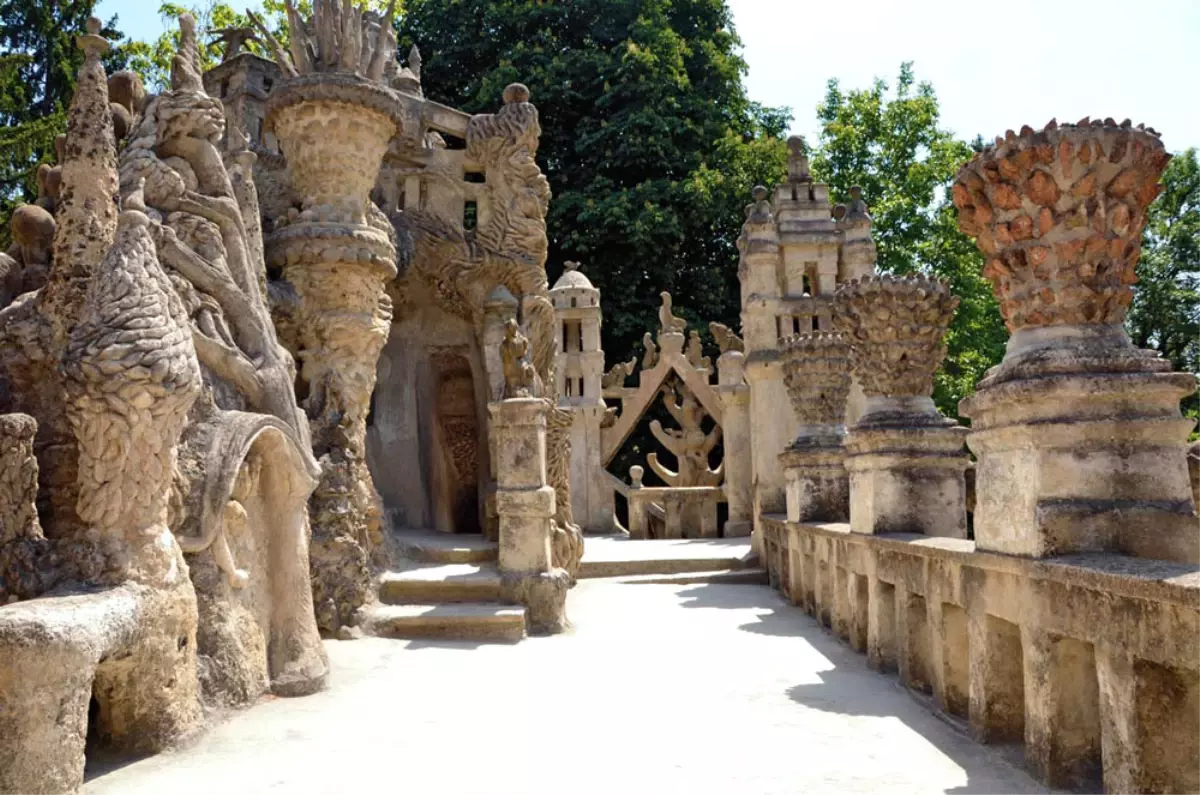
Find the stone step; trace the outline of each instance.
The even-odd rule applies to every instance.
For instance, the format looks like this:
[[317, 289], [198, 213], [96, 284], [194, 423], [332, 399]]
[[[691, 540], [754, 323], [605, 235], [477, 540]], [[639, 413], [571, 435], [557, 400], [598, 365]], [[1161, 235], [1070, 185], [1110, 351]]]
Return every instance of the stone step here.
[[498, 560], [498, 544], [478, 535], [442, 533], [435, 531], [405, 531], [396, 533], [395, 540], [399, 553], [412, 561], [439, 563], [479, 563], [492, 562]]
[[578, 576], [582, 578], [623, 577], [654, 575], [689, 574], [755, 568], [759, 567], [758, 557], [753, 553], [749, 539], [696, 539], [640, 540], [609, 536], [589, 538], [585, 542], [585, 549]]
[[434, 604], [374, 605], [365, 611], [363, 629], [367, 634], [398, 639], [434, 639], [464, 641], [514, 643], [525, 637], [525, 607], [493, 603], [445, 603]]
[[390, 571], [383, 574], [379, 582], [379, 599], [386, 604], [469, 602], [503, 601], [502, 579], [498, 570], [491, 564], [454, 563], [426, 565], [400, 572]]
[[746, 568], [744, 569], [728, 569], [713, 571], [686, 573], [638, 575], [618, 578], [621, 583], [634, 584], [672, 584], [676, 585], [699, 584], [743, 584], [768, 585], [768, 572], [762, 568]]

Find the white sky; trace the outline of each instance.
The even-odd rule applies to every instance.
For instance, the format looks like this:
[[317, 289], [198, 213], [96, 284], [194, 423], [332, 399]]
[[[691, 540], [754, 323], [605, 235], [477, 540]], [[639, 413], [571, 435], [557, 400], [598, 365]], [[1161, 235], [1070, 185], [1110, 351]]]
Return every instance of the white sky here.
[[[1200, 146], [1200, 0], [929, 0], [889, 1], [728, 0], [749, 66], [749, 97], [764, 104], [791, 106], [795, 117], [792, 131], [816, 139], [815, 106], [823, 97], [827, 80], [836, 76], [844, 89], [869, 86], [876, 75], [893, 82], [901, 61], [912, 60], [917, 79], [931, 81], [940, 99], [943, 125], [967, 140], [980, 133], [988, 139], [1025, 124], [1038, 128], [1051, 118], [1072, 122], [1084, 116], [1130, 118], [1158, 129], [1169, 151]], [[163, 29], [158, 0], [99, 0], [98, 13], [103, 19], [119, 13], [121, 30], [137, 38], [155, 38]]]

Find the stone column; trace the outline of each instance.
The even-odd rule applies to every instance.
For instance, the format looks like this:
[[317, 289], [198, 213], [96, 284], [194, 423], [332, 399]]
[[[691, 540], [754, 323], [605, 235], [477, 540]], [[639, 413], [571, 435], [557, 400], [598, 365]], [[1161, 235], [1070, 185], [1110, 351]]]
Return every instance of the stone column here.
[[299, 297], [297, 356], [308, 391], [304, 404], [311, 423], [314, 453], [322, 461], [322, 476], [310, 502], [313, 532], [311, 556], [316, 607], [320, 625], [328, 631], [347, 621], [369, 592], [368, 555], [381, 544], [382, 519], [365, 456], [365, 423], [376, 378], [376, 363], [390, 331], [393, 307], [384, 287], [397, 275], [395, 248], [389, 238], [388, 222], [368, 199], [389, 142], [399, 130], [400, 101], [388, 87], [354, 73], [329, 71], [299, 75], [277, 86], [268, 99], [266, 128], [276, 135], [286, 159], [291, 185], [302, 206], [279, 221], [266, 242], [269, 263], [278, 266]]
[[943, 282], [920, 276], [896, 277], [886, 275], [851, 281], [839, 288], [835, 305], [835, 323], [850, 341], [853, 372], [866, 397], [865, 413], [846, 435], [846, 467], [849, 472], [852, 531], [863, 533], [906, 532], [966, 538], [964, 471], [968, 462], [962, 446], [967, 431], [941, 415], [932, 402], [933, 374], [945, 356], [944, 335], [958, 302]]
[[753, 497], [751, 434], [749, 413], [750, 403], [749, 389], [744, 380], [745, 355], [741, 351], [727, 350], [717, 359], [718, 383], [716, 390], [721, 397], [723, 406], [724, 488], [729, 513], [723, 529], [723, 537], [743, 537], [751, 534]]
[[742, 298], [742, 324], [746, 353], [744, 372], [749, 389], [753, 498], [752, 514], [756, 549], [759, 544], [759, 515], [763, 513], [781, 513], [785, 511], [785, 486], [777, 457], [793, 434], [794, 419], [790, 416], [778, 349], [778, 310], [782, 295], [779, 275], [782, 264], [779, 235], [767, 189], [758, 185], [753, 192], [754, 202], [746, 207], [747, 218], [738, 242], [741, 258], [739, 269]]
[[546, 424], [547, 402], [539, 398], [514, 398], [489, 404], [489, 413], [496, 447], [497, 477], [496, 508], [499, 521], [499, 566], [509, 598], [526, 605], [531, 633], [550, 634], [565, 631], [569, 626], [565, 613], [565, 600], [570, 578], [565, 570], [553, 568], [551, 545], [552, 526], [555, 514], [555, 491], [546, 480]]
[[1086, 550], [1112, 550], [1143, 557], [1200, 563], [1200, 539], [1188, 481], [1185, 444], [1193, 422], [1180, 416], [1179, 400], [1196, 389], [1193, 375], [1173, 372], [1157, 353], [1135, 349], [1122, 326], [1132, 298], [1146, 208], [1160, 190], [1157, 181], [1169, 158], [1154, 131], [1086, 119], [1075, 125], [1050, 124], [1038, 133], [1024, 126], [1019, 135], [1010, 131], [960, 169], [953, 190], [961, 230], [974, 237], [987, 262], [983, 274], [992, 282], [1011, 335], [1004, 359], [959, 406], [973, 421], [968, 444], [977, 456], [975, 526], [977, 548], [1034, 557]]
[[787, 518], [793, 522], [841, 522], [849, 519], [849, 480], [844, 464], [845, 453], [843, 449], [845, 405], [851, 382], [850, 367], [850, 346], [843, 335], [831, 332], [813, 332], [788, 338], [783, 350], [785, 381], [795, 414], [800, 424], [800, 433], [779, 458], [784, 469], [787, 486]]

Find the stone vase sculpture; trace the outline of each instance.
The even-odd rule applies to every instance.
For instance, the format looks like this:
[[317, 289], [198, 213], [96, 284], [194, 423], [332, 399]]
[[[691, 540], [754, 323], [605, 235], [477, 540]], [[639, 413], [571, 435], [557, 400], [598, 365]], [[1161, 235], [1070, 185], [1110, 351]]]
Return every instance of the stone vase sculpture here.
[[403, 106], [395, 91], [382, 81], [385, 65], [395, 57], [390, 13], [377, 31], [364, 20], [364, 12], [333, 0], [317, 0], [310, 23], [289, 10], [290, 56], [269, 38], [286, 78], [268, 97], [264, 130], [274, 133], [285, 157], [291, 189], [299, 204], [277, 219], [266, 241], [268, 264], [279, 268], [297, 297], [295, 351], [307, 393], [304, 403], [312, 428], [314, 454], [322, 461], [322, 476], [310, 502], [313, 530], [311, 555], [318, 624], [329, 632], [346, 623], [370, 593], [369, 556], [382, 542], [381, 510], [366, 462], [365, 424], [376, 379], [376, 364], [390, 331], [393, 309], [385, 287], [397, 274], [394, 235], [390, 223], [369, 197], [390, 141], [402, 130]]
[[787, 516], [789, 521], [841, 522], [849, 519], [849, 479], [844, 465], [845, 409], [851, 385], [850, 344], [841, 333], [819, 331], [781, 339], [785, 383], [799, 426], [799, 434], [780, 456], [787, 484]]
[[850, 475], [851, 529], [861, 533], [908, 532], [966, 538], [964, 469], [968, 463], [962, 447], [966, 431], [941, 415], [932, 402], [933, 376], [945, 355], [944, 335], [959, 301], [943, 282], [922, 276], [897, 277], [885, 275], [851, 281], [838, 288], [834, 305], [834, 326], [850, 341], [852, 370], [866, 397], [865, 413], [846, 435], [846, 467]]
[[1175, 372], [1155, 353], [1134, 348], [1122, 325], [1132, 299], [1146, 208], [1160, 190], [1158, 179], [1169, 158], [1155, 132], [1129, 124], [1085, 119], [1074, 125], [1051, 122], [1038, 133], [1027, 127], [998, 139], [959, 170], [952, 189], [962, 231], [974, 237], [987, 262], [983, 273], [992, 283], [1011, 335], [1003, 361], [983, 378], [975, 394], [963, 400], [959, 411], [973, 419], [969, 445], [977, 456], [976, 541], [980, 548], [1036, 557], [1081, 550], [1105, 550], [1194, 563], [1200, 560], [1200, 535], [1191, 505], [1185, 456], [1187, 435], [1193, 423], [1180, 415], [1179, 400], [1196, 389], [1194, 376]]

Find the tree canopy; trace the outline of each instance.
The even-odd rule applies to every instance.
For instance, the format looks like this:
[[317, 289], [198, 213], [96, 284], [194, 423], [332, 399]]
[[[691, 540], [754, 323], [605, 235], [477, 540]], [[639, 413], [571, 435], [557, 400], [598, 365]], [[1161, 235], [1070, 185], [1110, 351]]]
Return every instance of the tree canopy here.
[[947, 335], [948, 355], [935, 380], [935, 400], [941, 412], [956, 418], [958, 400], [970, 393], [987, 368], [997, 363], [1003, 355], [1007, 334], [989, 283], [981, 275], [983, 262], [972, 241], [957, 229], [948, 187], [959, 166], [971, 156], [974, 147], [941, 128], [937, 96], [929, 82], [916, 82], [911, 63], [901, 64], [893, 91], [883, 79], [876, 79], [870, 88], [844, 91], [836, 79], [830, 79], [825, 98], [818, 108], [820, 139], [813, 161], [814, 176], [829, 183], [833, 199], [847, 202], [851, 185], [861, 186], [873, 218], [879, 270], [901, 274], [921, 271], [947, 280], [961, 302]]
[[736, 241], [746, 200], [753, 184], [777, 182], [785, 172], [786, 151], [782, 138], [790, 117], [789, 110], [762, 107], [747, 99], [742, 80], [746, 69], [724, 0], [576, 0], [570, 3], [545, 3], [534, 0], [409, 0], [399, 24], [402, 52], [416, 42], [425, 57], [422, 82], [428, 97], [471, 112], [494, 112], [506, 83], [526, 83], [541, 114], [543, 132], [539, 155], [555, 195], [549, 210], [550, 278], [555, 279], [564, 260], [577, 260], [601, 292], [605, 310], [603, 341], [611, 360], [627, 358], [646, 329], [652, 328], [660, 290], [671, 290], [680, 313], [702, 328], [712, 319], [737, 327], [739, 314]]
[[[1195, 148], [1174, 156], [1162, 176], [1163, 190], [1147, 210], [1142, 254], [1138, 267], [1139, 282], [1136, 286], [1127, 324], [1131, 338], [1138, 347], [1156, 350], [1180, 372], [1200, 373], [1200, 166]], [[1200, 401], [1196, 394], [1184, 400], [1185, 411], [1195, 418]]]

